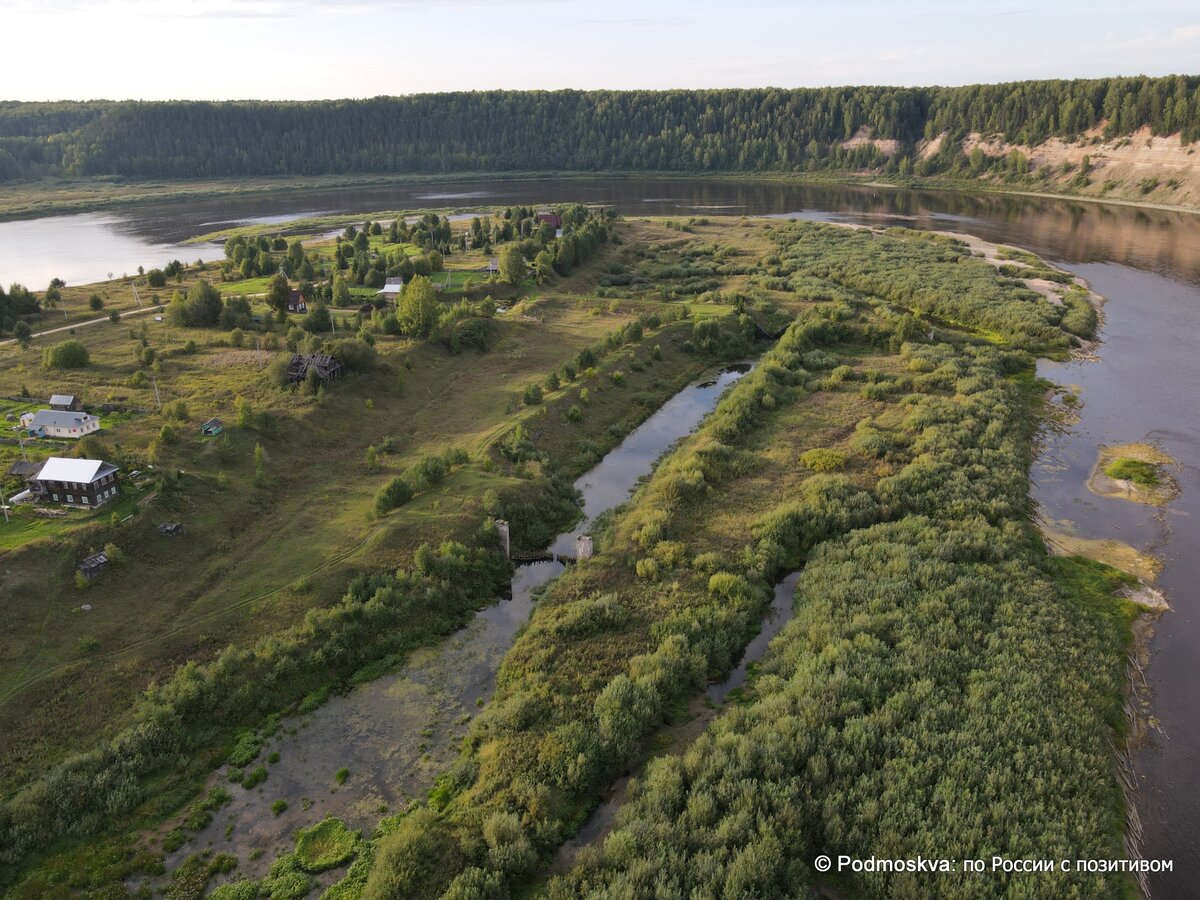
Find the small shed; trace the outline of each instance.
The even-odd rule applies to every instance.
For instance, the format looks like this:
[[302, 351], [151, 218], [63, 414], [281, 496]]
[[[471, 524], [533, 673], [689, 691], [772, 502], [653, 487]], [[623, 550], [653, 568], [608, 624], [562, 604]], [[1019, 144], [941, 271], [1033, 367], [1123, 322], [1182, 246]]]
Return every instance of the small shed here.
[[210, 437], [218, 435], [224, 431], [222, 419], [214, 417], [204, 422], [199, 428], [204, 436]]
[[484, 271], [489, 274], [495, 274], [499, 272], [499, 261], [498, 257], [490, 257]]
[[181, 536], [184, 532], [184, 527], [182, 523], [174, 522], [163, 522], [158, 527], [159, 533], [166, 536]]
[[17, 461], [12, 464], [8, 470], [8, 475], [18, 478], [24, 481], [28, 481], [36, 476], [44, 464], [40, 461], [33, 462], [23, 461]]
[[83, 403], [82, 398], [76, 395], [62, 394], [55, 394], [50, 397], [49, 404], [51, 410], [81, 412], [83, 408]]
[[78, 566], [78, 570], [86, 579], [91, 580], [100, 574], [109, 565], [109, 558], [105, 553], [101, 552], [85, 558]]

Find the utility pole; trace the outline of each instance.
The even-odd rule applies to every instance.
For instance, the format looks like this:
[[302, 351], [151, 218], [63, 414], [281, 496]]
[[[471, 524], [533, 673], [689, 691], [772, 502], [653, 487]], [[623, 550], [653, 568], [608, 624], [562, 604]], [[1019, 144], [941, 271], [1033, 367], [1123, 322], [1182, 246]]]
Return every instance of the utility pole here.
[[158, 411], [161, 412], [162, 408], [161, 400], [156, 376], [151, 376], [154, 387]]
[[24, 461], [29, 461], [23, 443], [22, 426], [14, 426], [13, 429], [17, 435], [21, 454]]

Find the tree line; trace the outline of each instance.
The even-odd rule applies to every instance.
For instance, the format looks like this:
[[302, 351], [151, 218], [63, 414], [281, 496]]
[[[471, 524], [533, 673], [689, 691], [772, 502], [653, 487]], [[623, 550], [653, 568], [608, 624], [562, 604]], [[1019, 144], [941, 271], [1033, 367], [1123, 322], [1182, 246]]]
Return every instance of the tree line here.
[[1147, 125], [1156, 135], [1180, 132], [1186, 142], [1200, 137], [1200, 76], [1174, 76], [1014, 82], [1004, 84], [922, 88], [866, 87], [787, 89], [639, 91], [465, 92], [331, 101], [0, 103], [0, 181], [49, 175], [167, 178], [358, 173], [430, 173], [533, 170], [789, 171], [885, 164], [881, 151], [870, 143], [843, 146], [864, 128], [874, 137], [900, 142], [891, 164], [912, 156], [918, 141], [941, 134], [1000, 133], [1010, 141], [1035, 143], [1052, 136], [1072, 137], [1103, 124], [1105, 137], [1127, 134]]

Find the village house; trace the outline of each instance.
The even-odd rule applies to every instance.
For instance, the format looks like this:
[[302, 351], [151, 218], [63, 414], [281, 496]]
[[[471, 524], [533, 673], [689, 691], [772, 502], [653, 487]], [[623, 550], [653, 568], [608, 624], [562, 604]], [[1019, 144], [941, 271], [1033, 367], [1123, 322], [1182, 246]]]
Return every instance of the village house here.
[[76, 395], [60, 394], [55, 394], [50, 397], [49, 405], [52, 410], [82, 412], [83, 408], [82, 398]]
[[303, 296], [298, 289], [290, 289], [287, 304], [287, 311], [293, 313], [307, 313], [307, 304]]
[[383, 288], [377, 291], [377, 295], [383, 298], [383, 300], [394, 303], [403, 291], [404, 283], [402, 278], [387, 278]]
[[117, 473], [119, 467], [101, 460], [50, 457], [29, 482], [30, 490], [41, 500], [72, 506], [90, 508], [102, 505], [115, 497], [119, 492]]
[[31, 436], [77, 439], [98, 431], [100, 427], [98, 418], [87, 413], [49, 409], [45, 409], [34, 413], [26, 413], [21, 416], [21, 424]]

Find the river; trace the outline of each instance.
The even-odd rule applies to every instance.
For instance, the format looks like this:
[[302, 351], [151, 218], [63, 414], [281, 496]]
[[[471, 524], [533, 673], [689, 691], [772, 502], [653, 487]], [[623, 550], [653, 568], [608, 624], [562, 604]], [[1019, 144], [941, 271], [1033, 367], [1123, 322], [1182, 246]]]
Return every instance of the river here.
[[[1200, 625], [1194, 588], [1200, 578], [1200, 357], [1192, 345], [1200, 330], [1200, 217], [1191, 214], [1046, 198], [746, 180], [629, 177], [394, 185], [355, 190], [291, 191], [274, 195], [139, 206], [110, 212], [0, 223], [0, 279], [41, 287], [56, 275], [70, 282], [89, 281], [178, 258], [216, 257], [217, 247], [179, 243], [228, 223], [274, 221], [320, 212], [370, 212], [388, 209], [538, 204], [572, 200], [612, 205], [622, 215], [768, 215], [962, 232], [1029, 249], [1088, 280], [1106, 299], [1105, 323], [1096, 361], [1040, 365], [1043, 375], [1080, 388], [1083, 405], [1077, 423], [1045, 437], [1032, 473], [1032, 493], [1047, 519], [1070, 522], [1082, 537], [1117, 538], [1160, 555], [1165, 563], [1158, 581], [1173, 606], [1155, 625], [1147, 674], [1159, 734], [1134, 756], [1147, 857], [1174, 860], [1174, 872], [1150, 877], [1152, 895], [1159, 900], [1200, 897], [1200, 708], [1192, 689], [1200, 680]], [[1155, 441], [1178, 462], [1173, 472], [1183, 492], [1163, 511], [1093, 496], [1084, 483], [1100, 445], [1147, 439]]]

